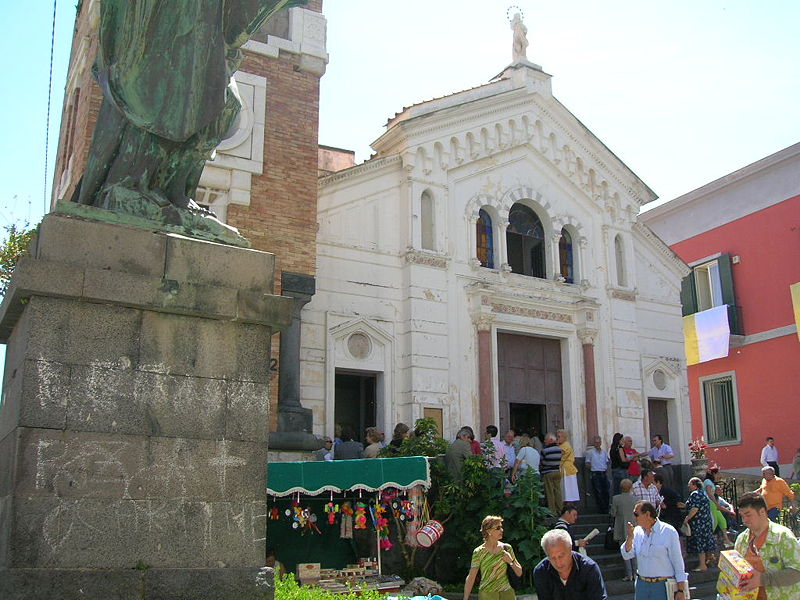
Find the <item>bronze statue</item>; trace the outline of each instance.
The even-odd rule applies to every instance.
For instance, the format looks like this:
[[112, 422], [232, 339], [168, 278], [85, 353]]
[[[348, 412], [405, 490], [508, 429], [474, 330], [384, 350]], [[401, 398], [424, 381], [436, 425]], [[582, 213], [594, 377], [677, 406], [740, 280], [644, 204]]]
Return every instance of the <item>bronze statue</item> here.
[[104, 93], [85, 173], [73, 199], [79, 203], [135, 213], [165, 214], [148, 210], [149, 206], [199, 210], [193, 199], [205, 162], [236, 120], [241, 104], [232, 75], [242, 60], [240, 48], [261, 25], [277, 11], [288, 6], [304, 4], [306, 0], [102, 0], [98, 54], [94, 73]]

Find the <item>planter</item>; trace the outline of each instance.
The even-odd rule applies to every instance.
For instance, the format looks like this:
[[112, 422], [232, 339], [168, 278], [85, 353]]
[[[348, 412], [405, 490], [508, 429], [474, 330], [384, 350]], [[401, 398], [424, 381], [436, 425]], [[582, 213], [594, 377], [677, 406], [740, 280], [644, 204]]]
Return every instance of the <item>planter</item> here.
[[691, 460], [693, 475], [702, 479], [705, 475], [708, 469], [708, 458], [692, 458]]

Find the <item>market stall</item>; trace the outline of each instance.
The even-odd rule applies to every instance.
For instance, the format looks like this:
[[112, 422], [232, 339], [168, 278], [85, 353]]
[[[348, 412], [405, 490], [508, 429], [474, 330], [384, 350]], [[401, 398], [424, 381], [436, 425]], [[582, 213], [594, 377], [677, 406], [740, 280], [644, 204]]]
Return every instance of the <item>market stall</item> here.
[[[279, 559], [289, 571], [294, 571], [298, 565], [320, 563], [323, 567], [320, 578], [336, 569], [352, 573], [356, 568], [367, 574], [375, 570], [380, 574], [381, 549], [392, 545], [388, 538], [389, 516], [419, 523], [424, 505], [424, 491], [430, 487], [430, 473], [427, 459], [423, 456], [352, 460], [300, 462], [273, 462], [268, 464], [268, 545], [276, 548]], [[363, 557], [376, 557], [377, 565]]]

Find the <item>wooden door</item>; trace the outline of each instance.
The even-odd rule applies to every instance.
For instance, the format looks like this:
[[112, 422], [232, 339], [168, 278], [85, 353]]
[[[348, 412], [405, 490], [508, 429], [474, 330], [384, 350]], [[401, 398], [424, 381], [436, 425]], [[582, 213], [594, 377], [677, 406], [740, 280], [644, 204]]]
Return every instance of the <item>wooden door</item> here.
[[648, 418], [649, 431], [648, 444], [654, 435], [659, 434], [665, 443], [670, 443], [668, 411], [668, 400], [652, 398], [648, 398], [648, 404], [649, 420]]
[[559, 340], [514, 334], [498, 333], [498, 368], [500, 429], [504, 430], [511, 426], [510, 404], [530, 404], [543, 406], [547, 431], [552, 431], [563, 426], [563, 404], [561, 358], [561, 348]]

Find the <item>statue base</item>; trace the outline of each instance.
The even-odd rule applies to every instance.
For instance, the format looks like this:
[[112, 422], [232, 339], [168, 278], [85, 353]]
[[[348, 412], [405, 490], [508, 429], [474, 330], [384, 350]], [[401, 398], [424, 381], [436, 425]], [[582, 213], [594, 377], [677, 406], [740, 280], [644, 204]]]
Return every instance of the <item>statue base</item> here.
[[266, 253], [52, 213], [43, 219], [28, 257], [20, 258], [0, 310], [0, 339], [7, 347], [0, 420], [0, 597], [8, 600], [67, 598], [267, 598], [256, 586], [259, 569], [264, 566], [266, 542], [266, 485], [271, 335], [291, 323], [293, 299], [272, 295], [274, 256]]
[[144, 229], [178, 234], [197, 239], [245, 248], [249, 248], [251, 244], [247, 239], [240, 235], [237, 229], [221, 222], [209, 212], [177, 207], [171, 204], [162, 205], [135, 192], [122, 187], [116, 187], [106, 193], [103, 207], [97, 207], [65, 200], [59, 200], [56, 205], [55, 213], [71, 215], [102, 222], [132, 226]]

